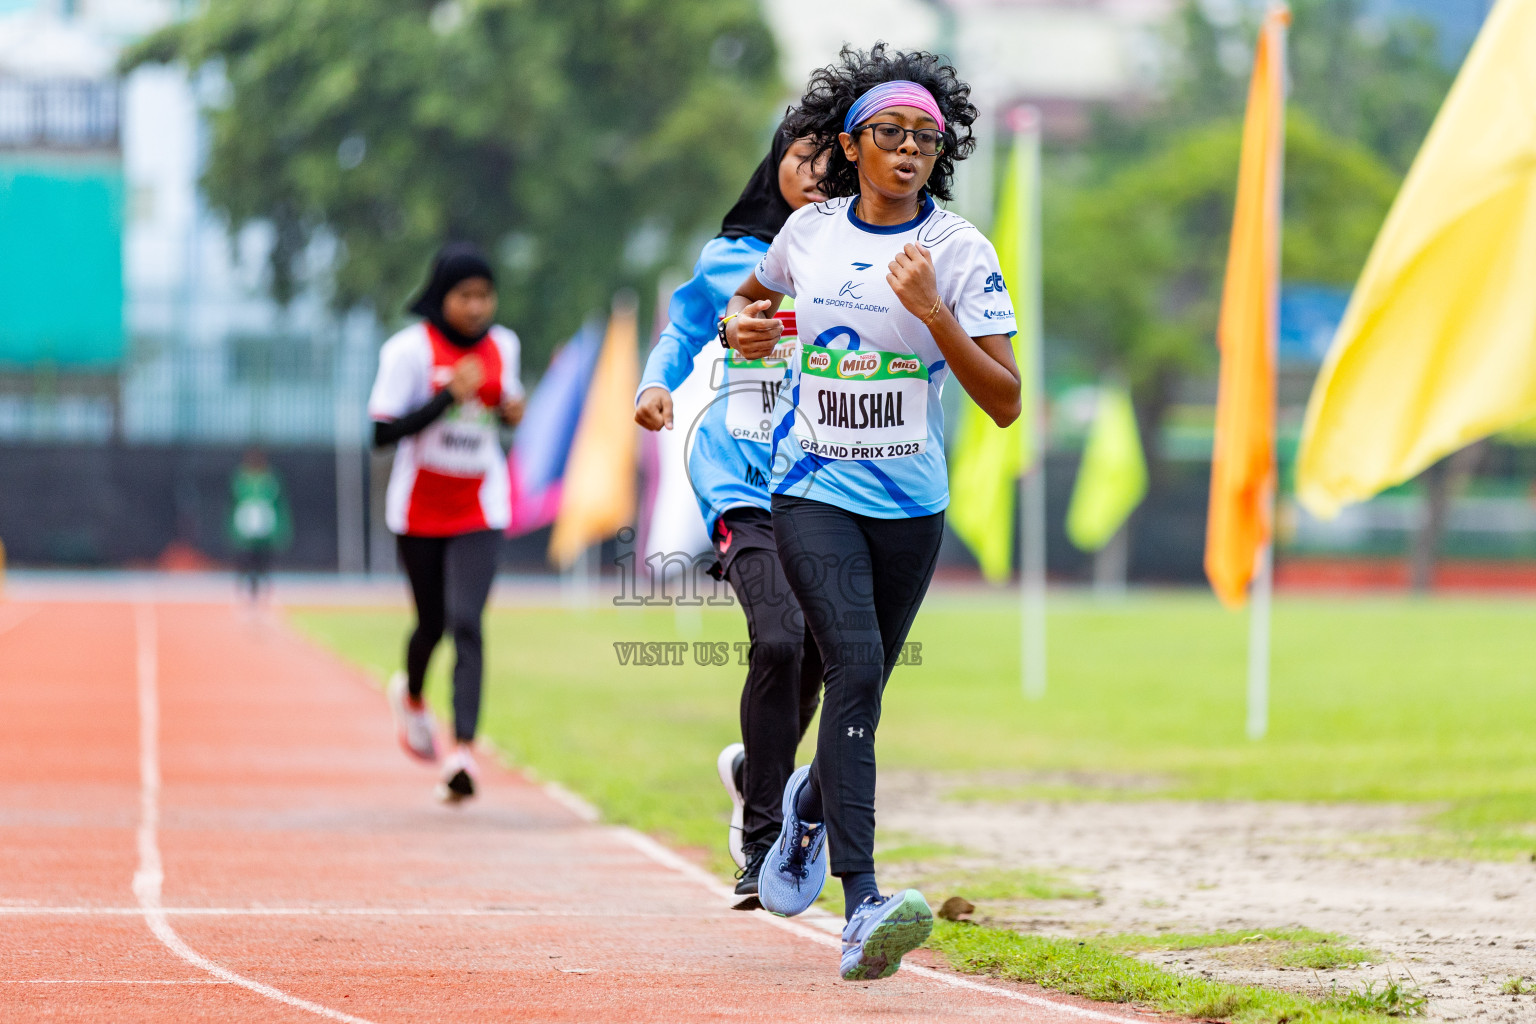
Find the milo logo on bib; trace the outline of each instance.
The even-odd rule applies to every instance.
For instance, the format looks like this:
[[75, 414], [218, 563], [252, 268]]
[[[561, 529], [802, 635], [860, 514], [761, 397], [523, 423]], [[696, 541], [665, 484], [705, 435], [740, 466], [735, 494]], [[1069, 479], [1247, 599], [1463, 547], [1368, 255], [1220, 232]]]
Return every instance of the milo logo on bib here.
[[793, 359], [798, 349], [798, 340], [792, 336], [779, 342], [768, 355], [759, 359], [749, 360], [742, 358], [739, 352], [733, 349], [728, 354], [728, 369], [732, 372], [745, 369], [760, 369], [787, 368], [791, 359]]
[[919, 454], [926, 449], [927, 434], [928, 372], [921, 359], [908, 354], [873, 351], [832, 352], [825, 349], [803, 349], [800, 387], [792, 433], [801, 451], [831, 459], [889, 459]]
[[839, 360], [837, 373], [839, 377], [846, 379], [858, 377], [868, 379], [881, 369], [880, 353], [874, 352], [862, 353], [852, 352], [845, 355]]
[[723, 387], [726, 392], [726, 425], [734, 440], [769, 444], [773, 423], [773, 414], [780, 390], [789, 373], [790, 361], [798, 357], [798, 340], [792, 335], [786, 335], [767, 356], [756, 360], [742, 360], [734, 350], [725, 362], [725, 374], [721, 384], [716, 385], [717, 390]]

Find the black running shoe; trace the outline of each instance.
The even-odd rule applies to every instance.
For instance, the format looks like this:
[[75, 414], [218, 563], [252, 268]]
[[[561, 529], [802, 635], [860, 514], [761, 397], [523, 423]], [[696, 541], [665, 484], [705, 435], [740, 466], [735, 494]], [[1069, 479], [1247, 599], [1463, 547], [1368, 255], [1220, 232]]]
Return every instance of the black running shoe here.
[[750, 844], [744, 851], [747, 863], [736, 873], [737, 883], [734, 890], [737, 900], [733, 905], [733, 909], [748, 911], [762, 908], [758, 896], [758, 887], [761, 870], [772, 843]]
[[436, 786], [436, 797], [441, 803], [456, 804], [473, 797], [476, 791], [475, 775], [479, 772], [472, 756], [467, 747], [461, 746], [448, 758], [441, 781]]
[[446, 792], [439, 797], [445, 802], [457, 802], [474, 796], [475, 788], [473, 780], [467, 771], [460, 769], [448, 779], [441, 784]]

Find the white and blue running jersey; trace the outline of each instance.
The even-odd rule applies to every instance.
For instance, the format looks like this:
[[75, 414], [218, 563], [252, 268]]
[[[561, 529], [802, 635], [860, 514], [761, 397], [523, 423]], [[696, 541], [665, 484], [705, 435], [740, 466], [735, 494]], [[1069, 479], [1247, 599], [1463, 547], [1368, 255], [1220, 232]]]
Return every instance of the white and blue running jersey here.
[[890, 263], [908, 242], [928, 248], [934, 260], [939, 297], [970, 337], [1015, 333], [1014, 314], [993, 246], [974, 226], [958, 215], [938, 209], [926, 195], [918, 216], [902, 225], [872, 226], [855, 217], [853, 199], [845, 197], [805, 207], [793, 213], [755, 269], [756, 278], [765, 287], [794, 297], [800, 347], [774, 410], [772, 492], [810, 498], [876, 518], [920, 517], [942, 511], [949, 503], [941, 392], [949, 373], [940, 349], [923, 321], [902, 306], [886, 279]]
[[[730, 299], [767, 250], [767, 244], [752, 236], [734, 238], [715, 237], [703, 247], [692, 278], [674, 292], [668, 308], [669, 321], [648, 357], [636, 397], [652, 386], [674, 391], [688, 378], [697, 357], [707, 348], [716, 364], [710, 377], [714, 395], [696, 428], [687, 462], [689, 476], [709, 534], [713, 538], [715, 522], [727, 509], [741, 507], [769, 508], [768, 442], [773, 408], [763, 411], [759, 388], [732, 387], [726, 366], [728, 352], [718, 345], [717, 324]], [[750, 430], [732, 427], [728, 415], [740, 420], [745, 399], [759, 403]], [[691, 429], [694, 425], [677, 422], [673, 429]]]

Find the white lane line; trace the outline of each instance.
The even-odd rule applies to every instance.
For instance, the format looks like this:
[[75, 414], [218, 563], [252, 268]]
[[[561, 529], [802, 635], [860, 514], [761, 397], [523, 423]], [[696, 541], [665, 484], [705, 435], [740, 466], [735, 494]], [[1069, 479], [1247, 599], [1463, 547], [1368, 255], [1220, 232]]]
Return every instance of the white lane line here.
[[[582, 821], [592, 824], [600, 823], [601, 815], [597, 808], [583, 798], [554, 781], [544, 781], [539, 783], [545, 794], [570, 811]], [[511, 760], [503, 756], [504, 763], [511, 764]]]
[[[701, 916], [696, 913], [673, 913], [541, 910], [508, 908], [338, 907], [161, 907], [157, 911], [166, 916], [255, 917], [437, 917], [493, 918], [502, 917], [527, 918], [675, 919], [697, 920]], [[145, 912], [141, 907], [17, 906], [0, 906], [0, 917], [49, 916], [140, 916]], [[718, 916], [725, 920], [735, 919], [735, 912], [721, 911]]]
[[133, 879], [133, 889], [146, 924], [163, 945], [185, 961], [223, 981], [240, 986], [272, 1000], [344, 1024], [368, 1024], [372, 1022], [305, 1000], [234, 972], [210, 960], [190, 948], [170, 924], [161, 900], [164, 875], [158, 844], [159, 804], [160, 795], [158, 661], [155, 617], [152, 604], [135, 602], [138, 707], [140, 722], [140, 820], [137, 831], [139, 863]]
[[[1147, 1018], [1119, 1015], [1081, 1007], [924, 967], [903, 964], [902, 972], [955, 987], [984, 993], [1076, 1017], [1119, 1024], [1147, 1024]], [[733, 897], [734, 893], [707, 872], [649, 837], [629, 827], [614, 826], [610, 829], [616, 836], [652, 860], [688, 878], [723, 898]], [[814, 926], [768, 914], [752, 912], [754, 919], [823, 945], [841, 949], [841, 922], [830, 914], [839, 931], [835, 935]]]
[[148, 979], [0, 979], [0, 984], [13, 985], [224, 985], [230, 983], [217, 979], [188, 979], [170, 980]]

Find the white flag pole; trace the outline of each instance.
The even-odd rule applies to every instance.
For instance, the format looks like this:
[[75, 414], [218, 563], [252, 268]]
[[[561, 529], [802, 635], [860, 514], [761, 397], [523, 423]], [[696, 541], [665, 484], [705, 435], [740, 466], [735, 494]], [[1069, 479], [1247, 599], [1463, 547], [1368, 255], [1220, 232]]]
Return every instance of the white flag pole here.
[[1026, 397], [1025, 415], [1029, 417], [1023, 434], [1032, 441], [1033, 457], [1020, 480], [1021, 535], [1022, 693], [1029, 700], [1043, 699], [1047, 686], [1046, 625], [1046, 503], [1045, 482], [1046, 418], [1045, 414], [1041, 266], [1041, 117], [1038, 108], [1027, 106], [1020, 109], [1014, 126], [1023, 144], [1023, 158], [1029, 163], [1031, 194], [1022, 198], [1029, 215], [1029, 237], [1024, 241], [1030, 260], [1028, 278], [1021, 286], [1029, 302], [1028, 322], [1018, 325], [1029, 331], [1026, 355], [1029, 393]]
[[1250, 592], [1250, 617], [1246, 731], [1249, 740], [1261, 740], [1267, 735], [1269, 712], [1269, 690], [1273, 579], [1273, 544], [1271, 540], [1260, 550], [1257, 571]]
[[[1273, 523], [1275, 518], [1277, 471], [1274, 466], [1274, 454], [1271, 450], [1271, 486], [1263, 499], [1268, 508], [1272, 532], [1259, 553], [1255, 576], [1250, 589], [1250, 615], [1246, 734], [1251, 741], [1261, 740], [1268, 734], [1269, 717], [1274, 559]], [[1276, 348], [1279, 332], [1279, 273], [1283, 227], [1283, 193], [1285, 137], [1285, 94], [1289, 91], [1286, 72], [1287, 28], [1283, 22], [1276, 26], [1276, 62], [1281, 78], [1282, 99], [1274, 159], [1275, 194], [1273, 198], [1275, 223], [1272, 263], [1276, 277], [1271, 298], [1269, 339], [1271, 364], [1277, 374], [1278, 355]], [[1272, 410], [1277, 409], [1277, 399], [1272, 399]]]

